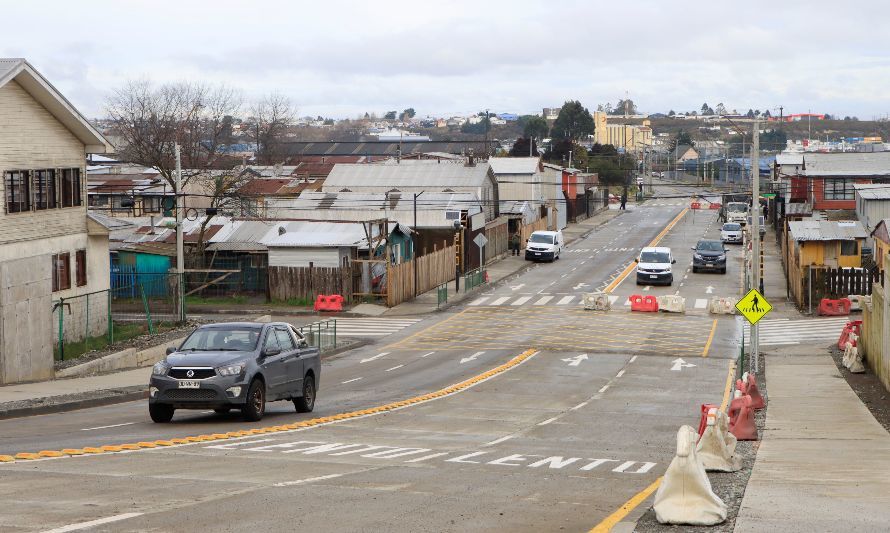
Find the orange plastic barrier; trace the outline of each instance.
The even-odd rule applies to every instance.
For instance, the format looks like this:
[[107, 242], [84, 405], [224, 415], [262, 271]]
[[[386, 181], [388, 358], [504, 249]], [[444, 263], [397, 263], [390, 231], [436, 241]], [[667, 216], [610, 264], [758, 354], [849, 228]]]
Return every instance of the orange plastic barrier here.
[[690, 208], [694, 210], [702, 208], [701, 207], [701, 203], [699, 202], [692, 202], [690, 206]]
[[753, 399], [747, 394], [739, 398], [733, 400], [730, 409], [737, 414], [735, 418], [730, 424], [729, 431], [739, 440], [758, 440], [758, 434], [754, 416]]
[[631, 311], [644, 312], [658, 312], [659, 309], [657, 300], [655, 296], [647, 295], [648, 296], [636, 295], [631, 295], [629, 299], [631, 303]]
[[720, 203], [714, 202], [709, 205], [709, 209], [714, 210], [719, 210], [722, 206], [722, 204]]
[[824, 316], [842, 316], [850, 314], [851, 306], [851, 302], [848, 298], [834, 299], [823, 298], [820, 302], [818, 310], [818, 314]]
[[707, 416], [710, 409], [714, 408], [719, 410], [719, 405], [713, 404], [701, 404], [701, 413], [700, 422], [698, 430], [699, 437], [702, 436], [707, 426]]
[[[861, 335], [862, 320], [848, 321], [839, 337], [838, 346], [839, 349], [844, 350], [847, 343], [852, 333], [858, 337]], [[857, 342], [853, 341], [853, 345], [855, 346]]]
[[336, 294], [334, 295], [318, 295], [315, 302], [314, 307], [315, 311], [320, 311], [337, 312], [342, 311], [344, 299], [341, 295]]

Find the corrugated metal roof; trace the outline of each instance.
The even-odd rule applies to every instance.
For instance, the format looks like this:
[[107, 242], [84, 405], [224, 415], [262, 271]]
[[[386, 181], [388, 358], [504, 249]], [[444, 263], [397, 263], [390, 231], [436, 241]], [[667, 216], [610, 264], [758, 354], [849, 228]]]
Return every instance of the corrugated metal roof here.
[[207, 250], [230, 251], [262, 251], [268, 248], [259, 241], [278, 223], [270, 221], [248, 221], [236, 220], [224, 225], [215, 235], [208, 239]]
[[808, 176], [842, 176], [865, 177], [890, 176], [890, 152], [861, 153], [857, 152], [833, 152], [825, 153], [813, 152], [804, 154], [803, 163], [805, 170], [801, 169], [801, 175]]
[[267, 232], [260, 242], [269, 247], [331, 247], [340, 246], [367, 249], [369, 245], [365, 233], [366, 227], [359, 223], [307, 222], [281, 222]]
[[803, 161], [803, 153], [787, 153], [783, 152], [776, 155], [776, 163], [780, 165], [802, 165]]
[[425, 160], [412, 160], [389, 164], [337, 164], [326, 179], [323, 190], [327, 192], [337, 192], [343, 189], [350, 189], [354, 192], [369, 192], [383, 188], [394, 188], [405, 191], [415, 191], [424, 189], [473, 188], [479, 187], [485, 184], [490, 166], [485, 162], [480, 162], [471, 167], [459, 162], [441, 162]]
[[857, 221], [838, 222], [828, 221], [804, 220], [789, 222], [789, 231], [793, 240], [798, 241], [821, 241], [844, 240], [865, 239], [867, 235], [861, 223]]
[[533, 174], [537, 172], [539, 168], [539, 159], [535, 157], [498, 157], [488, 160], [495, 175], [506, 174]]
[[867, 200], [890, 200], [890, 184], [854, 184], [853, 186], [856, 191], [856, 194]]

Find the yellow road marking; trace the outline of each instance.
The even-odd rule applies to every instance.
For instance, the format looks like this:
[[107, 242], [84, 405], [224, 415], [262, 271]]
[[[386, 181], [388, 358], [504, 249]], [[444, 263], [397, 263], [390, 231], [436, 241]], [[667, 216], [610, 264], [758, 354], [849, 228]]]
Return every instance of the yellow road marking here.
[[233, 432], [194, 436], [134, 444], [106, 445], [99, 447], [86, 447], [81, 450], [70, 449], [59, 451], [42, 451], [38, 453], [21, 452], [14, 456], [0, 455], [0, 463], [13, 463], [23, 460], [30, 460], [66, 457], [74, 455], [131, 452], [156, 446], [162, 447], [226, 439], [252, 435], [288, 431], [359, 417], [373, 415], [436, 399], [460, 392], [490, 378], [507, 371], [539, 353], [536, 349], [529, 349], [511, 358], [507, 362], [492, 368], [487, 371], [436, 391], [372, 408], [354, 411], [287, 424]]
[[[648, 498], [651, 494], [655, 492], [662, 482], [663, 477], [659, 477], [658, 479], [624, 503], [620, 508], [611, 514], [589, 531], [589, 533], [607, 533], [624, 518], [631, 512]], [[728, 403], [732, 384], [732, 379], [735, 373], [735, 362], [731, 361], [729, 365], [726, 383], [724, 391], [722, 403], [720, 409], [724, 411]]]
[[[656, 246], [660, 241], [682, 218], [690, 209], [685, 208], [647, 245], [649, 247]], [[611, 282], [603, 292], [611, 293], [630, 273], [635, 267], [635, 263], [631, 262], [620, 275]]]
[[411, 335], [401, 340], [387, 346], [382, 349], [384, 350], [394, 348], [401, 344], [410, 340], [416, 336], [424, 332], [441, 325], [454, 319], [462, 315], [468, 311], [468, 309], [464, 309], [464, 310], [448, 318], [430, 326], [414, 333]]
[[617, 510], [607, 517], [601, 522], [591, 529], [589, 533], [605, 533], [609, 531], [632, 511], [641, 503], [647, 499], [659, 486], [663, 478], [660, 477], [647, 487], [635, 495]]
[[712, 325], [708, 339], [702, 352], [702, 357], [707, 357], [710, 347], [712, 343], [716, 328], [717, 324], [717, 319], [714, 319]]

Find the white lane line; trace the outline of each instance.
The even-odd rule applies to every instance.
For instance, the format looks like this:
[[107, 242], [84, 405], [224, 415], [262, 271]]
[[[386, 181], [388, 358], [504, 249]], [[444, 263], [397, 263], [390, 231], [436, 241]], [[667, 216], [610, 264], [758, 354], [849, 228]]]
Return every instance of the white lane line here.
[[634, 362], [637, 358], [639, 356], [635, 355], [629, 360], [629, 364]]
[[539, 306], [537, 305], [543, 305], [550, 301], [550, 300], [554, 298], [553, 296], [545, 296], [536, 301], [533, 305]]
[[572, 301], [575, 297], [574, 295], [569, 295], [571, 296], [566, 296], [559, 300], [556, 305], [565, 305]]
[[123, 423], [111, 425], [102, 426], [87, 428], [82, 428], [81, 431], [87, 431], [103, 429], [119, 427], [135, 424], [137, 422], [126, 422], [128, 423]]
[[480, 447], [486, 447], [493, 446], [500, 443], [504, 442], [515, 437], [512, 435], [508, 435], [508, 436], [502, 437], [497, 439], [481, 445]]
[[554, 417], [543, 421], [537, 424], [538, 426], [542, 426], [547, 425], [557, 420], [560, 417]]
[[585, 401], [571, 408], [571, 410], [577, 410], [582, 408], [588, 405], [588, 401]]
[[360, 360], [360, 363], [364, 363], [375, 360], [379, 358], [383, 357], [389, 354], [389, 352], [384, 352], [375, 356], [368, 358]]
[[395, 370], [404, 366], [405, 365], [402, 364], [395, 366], [384, 371], [389, 372]]
[[511, 297], [507, 296], [509, 297], [501, 297], [496, 299], [492, 301], [489, 305], [493, 306], [497, 306], [501, 305], [510, 299]]
[[532, 296], [523, 296], [511, 303], [511, 306], [520, 306], [531, 300]]
[[597, 392], [602, 393], [603, 393], [609, 388], [609, 384], [606, 384]]
[[435, 351], [424, 354], [424, 355], [421, 356], [421, 358], [425, 358], [436, 353]]
[[101, 525], [129, 519], [143, 515], [143, 513], [133, 512], [135, 513], [126, 513], [81, 523], [71, 524], [50, 530], [46, 530], [42, 533], [63, 533], [81, 530]]
[[471, 306], [476, 306], [481, 305], [490, 298], [488, 297], [481, 297], [474, 301], [469, 304]]
[[577, 267], [575, 267], [570, 270], [572, 271], [576, 271], [577, 269]]
[[308, 483], [336, 478], [346, 474], [332, 474], [330, 475], [320, 476], [311, 478], [307, 478], [299, 480], [277, 483], [272, 486], [279, 487], [284, 487], [303, 484]]
[[708, 299], [696, 299], [694, 306], [694, 308], [698, 309], [702, 309], [707, 308], [708, 303]]
[[357, 377], [359, 378], [355, 378], [345, 381], [341, 382], [341, 384], [346, 384], [357, 381], [363, 379], [362, 377]]
[[625, 372], [625, 370], [623, 369], [616, 374], [616, 378], [619, 378], [623, 376]]

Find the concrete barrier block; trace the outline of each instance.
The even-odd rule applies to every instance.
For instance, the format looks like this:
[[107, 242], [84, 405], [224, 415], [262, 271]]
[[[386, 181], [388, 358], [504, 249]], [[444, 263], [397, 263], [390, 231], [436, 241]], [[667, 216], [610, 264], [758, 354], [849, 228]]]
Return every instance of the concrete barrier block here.
[[602, 292], [594, 292], [592, 293], [584, 293], [582, 297], [582, 302], [585, 310], [594, 310], [607, 311], [611, 309], [611, 304], [608, 293]]
[[735, 307], [738, 301], [736, 298], [724, 297], [712, 297], [709, 303], [709, 313], [714, 314], [736, 314], [736, 309]]
[[654, 505], [657, 520], [664, 524], [703, 525], [714, 525], [724, 522], [727, 516], [727, 505], [713, 492], [704, 467], [696, 455], [696, 440], [699, 434], [690, 426], [682, 426], [677, 435], [676, 454], [670, 464], [656, 493]]
[[657, 297], [659, 310], [667, 312], [680, 313], [685, 313], [686, 310], [685, 305], [685, 298], [678, 295], [665, 295]]

